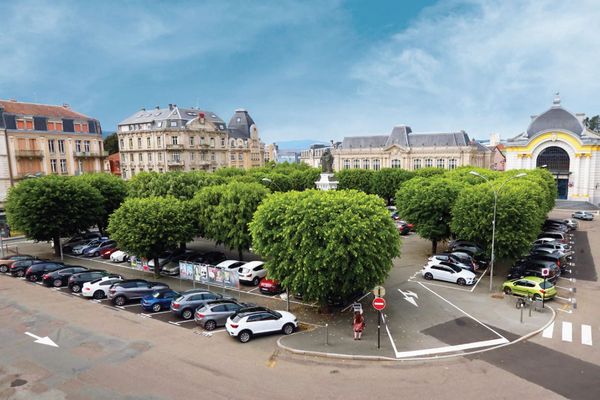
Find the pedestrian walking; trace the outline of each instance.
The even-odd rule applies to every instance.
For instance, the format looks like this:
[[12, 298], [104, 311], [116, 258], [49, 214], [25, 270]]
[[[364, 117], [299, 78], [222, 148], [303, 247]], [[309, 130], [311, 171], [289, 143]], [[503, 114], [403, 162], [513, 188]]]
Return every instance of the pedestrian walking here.
[[364, 318], [364, 317], [360, 311], [355, 311], [354, 316], [353, 324], [354, 336], [354, 340], [361, 340], [362, 333], [365, 325]]

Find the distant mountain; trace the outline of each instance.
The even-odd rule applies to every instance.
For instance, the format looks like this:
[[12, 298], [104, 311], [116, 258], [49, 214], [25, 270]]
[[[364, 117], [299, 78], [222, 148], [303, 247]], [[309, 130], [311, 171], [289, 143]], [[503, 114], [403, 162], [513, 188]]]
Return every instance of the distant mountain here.
[[328, 142], [321, 141], [317, 140], [312, 140], [295, 140], [275, 142], [277, 144], [280, 151], [285, 150], [295, 150], [299, 151], [301, 150], [308, 149], [311, 145], [316, 144], [328, 144]]

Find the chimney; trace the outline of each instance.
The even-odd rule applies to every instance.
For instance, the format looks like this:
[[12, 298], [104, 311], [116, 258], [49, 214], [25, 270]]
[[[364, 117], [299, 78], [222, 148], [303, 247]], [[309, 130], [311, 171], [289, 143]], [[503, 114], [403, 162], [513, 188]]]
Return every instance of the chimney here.
[[70, 105], [67, 103], [63, 103], [63, 108], [70, 109]]
[[169, 110], [173, 110], [173, 104], [169, 103], [168, 108], [169, 106]]
[[158, 110], [160, 109], [160, 106], [157, 105], [156, 107], [155, 105], [155, 109]]
[[199, 114], [199, 120], [201, 124], [204, 124], [205, 122], [205, 113], [201, 112]]
[[147, 108], [143, 107], [142, 106], [141, 111], [146, 111], [146, 109]]

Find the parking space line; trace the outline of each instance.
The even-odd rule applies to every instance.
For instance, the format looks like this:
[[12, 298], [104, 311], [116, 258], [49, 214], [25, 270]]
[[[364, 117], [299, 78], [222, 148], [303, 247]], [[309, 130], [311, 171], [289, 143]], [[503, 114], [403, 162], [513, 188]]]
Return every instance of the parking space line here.
[[590, 325], [582, 324], [581, 329], [581, 340], [582, 344], [590, 346], [592, 346], [592, 330]]
[[155, 315], [163, 314], [167, 313], [171, 313], [170, 309], [165, 311], [155, 312], [151, 313], [147, 313], [145, 314], [149, 316], [150, 317], [151, 317]]
[[251, 293], [259, 289], [259, 287], [256, 287], [252, 289], [248, 291], [247, 292], [247, 293]]
[[475, 283], [470, 291], [471, 292], [473, 292], [479, 283], [486, 274], [486, 273], [488, 269], [486, 266], [486, 269], [482, 272], [481, 276], [477, 279], [476, 283]]
[[429, 282], [422, 282], [414, 280], [413, 282], [423, 285], [434, 286], [455, 290], [466, 292], [471, 292], [471, 290], [465, 289], [459, 288], [461, 287], [448, 286], [441, 284]]
[[408, 351], [396, 353], [396, 358], [405, 358], [410, 357], [443, 353], [453, 352], [476, 348], [487, 347], [504, 344], [509, 342], [507, 339], [502, 337], [502, 338], [484, 341], [474, 342], [458, 345], [426, 349], [420, 350]]
[[562, 324], [562, 340], [568, 342], [572, 342], [572, 323], [570, 322], [563, 321]]
[[553, 321], [552, 323], [543, 330], [542, 337], [551, 339], [553, 335], [554, 323]]
[[126, 308], [133, 307], [137, 307], [135, 306], [139, 307], [141, 305], [137, 304], [132, 304], [128, 305], [120, 306], [115, 306], [115, 307], [125, 310]]

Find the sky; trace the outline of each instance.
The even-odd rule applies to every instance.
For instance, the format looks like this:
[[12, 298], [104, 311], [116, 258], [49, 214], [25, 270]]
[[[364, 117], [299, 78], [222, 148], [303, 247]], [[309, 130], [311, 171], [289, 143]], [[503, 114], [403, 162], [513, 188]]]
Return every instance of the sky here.
[[0, 98], [51, 104], [69, 103], [74, 110], [99, 119], [105, 131], [116, 130], [117, 123], [143, 107], [166, 106], [170, 103], [212, 111], [228, 122], [236, 108], [246, 108], [257, 124], [262, 140], [267, 143], [306, 139], [328, 141], [356, 135], [388, 134], [395, 125], [410, 125], [414, 132], [446, 132], [464, 130], [472, 137], [482, 140], [497, 132], [504, 140], [525, 131], [532, 115], [541, 113], [551, 106], [555, 91], [560, 93], [563, 106], [570, 111], [595, 115], [600, 113], [600, 23], [600, 2], [596, 0], [438, 0], [372, 0], [154, 1], [79, 0], [19, 1], [0, 0], [0, 49]]

